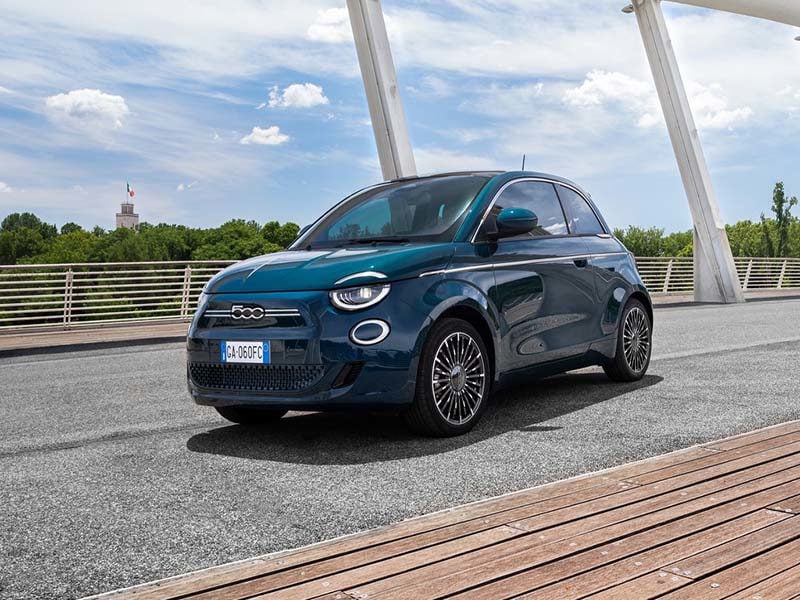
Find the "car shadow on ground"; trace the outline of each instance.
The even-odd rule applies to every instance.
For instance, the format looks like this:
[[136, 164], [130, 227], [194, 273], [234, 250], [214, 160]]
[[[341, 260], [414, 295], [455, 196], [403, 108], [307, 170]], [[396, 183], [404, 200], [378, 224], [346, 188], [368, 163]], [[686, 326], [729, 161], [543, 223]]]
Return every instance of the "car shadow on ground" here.
[[234, 425], [224, 426], [194, 435], [186, 443], [190, 451], [224, 456], [298, 464], [363, 464], [440, 454], [479, 442], [510, 431], [537, 433], [561, 429], [558, 425], [539, 425], [556, 418], [660, 383], [664, 378], [651, 374], [638, 382], [625, 384], [610, 382], [602, 372], [579, 372], [539, 380], [534, 383], [502, 390], [495, 394], [482, 419], [470, 433], [456, 438], [428, 438], [419, 436], [410, 431], [399, 416], [388, 414], [336, 413], [290, 413], [276, 423], [257, 427]]

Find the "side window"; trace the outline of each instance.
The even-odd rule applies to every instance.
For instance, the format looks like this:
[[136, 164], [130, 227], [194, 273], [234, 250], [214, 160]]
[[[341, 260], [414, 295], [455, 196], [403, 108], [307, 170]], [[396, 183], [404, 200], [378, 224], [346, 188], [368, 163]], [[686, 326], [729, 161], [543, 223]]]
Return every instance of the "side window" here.
[[570, 232], [574, 234], [601, 234], [605, 232], [601, 224], [593, 210], [583, 197], [574, 191], [559, 184], [558, 192], [567, 212], [570, 216]]
[[508, 239], [528, 239], [535, 237], [554, 235], [564, 235], [568, 233], [564, 214], [554, 187], [549, 182], [529, 181], [523, 181], [511, 185], [503, 191], [494, 206], [492, 213], [496, 216], [502, 209], [511, 207], [528, 209], [535, 213], [538, 218], [538, 226], [530, 233]]

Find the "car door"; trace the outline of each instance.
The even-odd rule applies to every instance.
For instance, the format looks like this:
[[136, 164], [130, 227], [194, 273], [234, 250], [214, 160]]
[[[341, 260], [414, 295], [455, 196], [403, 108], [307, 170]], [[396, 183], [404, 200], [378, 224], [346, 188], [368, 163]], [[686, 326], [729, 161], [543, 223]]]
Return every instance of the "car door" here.
[[611, 309], [619, 304], [615, 297], [628, 286], [627, 281], [636, 279], [635, 274], [626, 272], [630, 267], [630, 262], [627, 257], [627, 252], [623, 245], [607, 231], [607, 227], [599, 216], [589, 200], [577, 191], [564, 185], [557, 184], [556, 188], [568, 219], [569, 228], [573, 235], [580, 236], [586, 245], [589, 253], [589, 269], [594, 275], [599, 308], [605, 315], [600, 321], [601, 329], [597, 335], [606, 335], [616, 331], [616, 312]]
[[592, 274], [588, 270], [588, 251], [582, 240], [569, 235], [567, 220], [552, 182], [538, 179], [520, 179], [507, 184], [498, 195], [488, 217], [492, 219], [504, 208], [512, 207], [529, 209], [538, 216], [538, 226], [530, 233], [497, 241], [492, 254], [496, 284], [491, 295], [500, 315], [503, 359], [506, 370], [511, 370], [581, 354], [586, 351], [593, 335], [591, 319], [595, 312], [595, 288]]

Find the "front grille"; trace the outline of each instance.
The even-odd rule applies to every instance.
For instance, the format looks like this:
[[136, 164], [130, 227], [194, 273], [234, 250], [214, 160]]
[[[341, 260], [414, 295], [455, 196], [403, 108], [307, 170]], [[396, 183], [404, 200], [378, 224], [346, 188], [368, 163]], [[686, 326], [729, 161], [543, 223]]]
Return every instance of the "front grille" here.
[[252, 329], [305, 327], [306, 323], [305, 319], [299, 315], [288, 315], [268, 316], [258, 319], [236, 319], [220, 314], [217, 315], [205, 313], [200, 318], [197, 325], [203, 328]]
[[189, 368], [191, 380], [201, 388], [236, 391], [273, 392], [284, 392], [299, 391], [309, 388], [318, 382], [324, 374], [324, 365], [264, 365], [234, 364], [190, 363]]

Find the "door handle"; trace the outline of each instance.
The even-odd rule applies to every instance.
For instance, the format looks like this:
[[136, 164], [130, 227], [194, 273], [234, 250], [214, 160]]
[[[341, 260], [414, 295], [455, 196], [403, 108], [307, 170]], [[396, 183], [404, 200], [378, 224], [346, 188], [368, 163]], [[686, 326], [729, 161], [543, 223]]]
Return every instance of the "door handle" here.
[[588, 259], [586, 258], [578, 258], [573, 261], [577, 268], [585, 268], [588, 264]]

